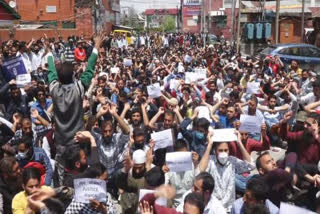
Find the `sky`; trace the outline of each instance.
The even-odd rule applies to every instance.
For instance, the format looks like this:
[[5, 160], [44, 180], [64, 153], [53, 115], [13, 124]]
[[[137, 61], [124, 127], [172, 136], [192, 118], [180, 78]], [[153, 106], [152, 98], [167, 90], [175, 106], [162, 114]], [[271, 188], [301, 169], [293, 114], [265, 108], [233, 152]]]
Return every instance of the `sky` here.
[[140, 13], [145, 11], [147, 9], [161, 9], [172, 8], [176, 8], [177, 5], [180, 5], [180, 0], [120, 0], [120, 6], [123, 7], [134, 7], [135, 10]]

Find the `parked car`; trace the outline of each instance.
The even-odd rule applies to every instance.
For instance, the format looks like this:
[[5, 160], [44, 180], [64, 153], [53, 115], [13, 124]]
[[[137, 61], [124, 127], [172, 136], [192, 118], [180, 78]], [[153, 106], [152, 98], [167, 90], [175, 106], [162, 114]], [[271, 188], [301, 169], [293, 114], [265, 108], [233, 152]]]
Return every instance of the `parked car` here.
[[269, 55], [271, 56], [278, 55], [285, 65], [291, 64], [291, 61], [294, 60], [298, 61], [300, 64], [301, 68], [307, 69], [310, 68], [314, 69], [317, 73], [320, 73], [320, 49], [313, 45], [305, 44], [280, 44], [278, 45], [270, 46], [261, 51], [259, 55], [260, 55], [261, 60], [262, 59]]

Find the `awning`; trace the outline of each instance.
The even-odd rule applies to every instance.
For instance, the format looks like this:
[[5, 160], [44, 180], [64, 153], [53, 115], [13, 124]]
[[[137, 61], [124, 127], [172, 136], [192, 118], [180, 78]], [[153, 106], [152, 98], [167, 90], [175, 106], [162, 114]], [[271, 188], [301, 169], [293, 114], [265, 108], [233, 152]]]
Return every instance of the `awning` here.
[[[296, 0], [286, 0], [284, 1], [280, 1], [280, 7], [279, 14], [282, 16], [301, 16], [302, 10], [302, 3]], [[259, 2], [247, 1], [242, 1], [242, 7], [241, 12], [244, 13], [261, 13], [263, 8], [262, 6], [263, 4]], [[266, 1], [265, 3], [265, 7], [264, 7], [267, 12], [276, 12], [276, 1]], [[311, 15], [311, 10], [307, 7], [305, 7], [305, 14]]]

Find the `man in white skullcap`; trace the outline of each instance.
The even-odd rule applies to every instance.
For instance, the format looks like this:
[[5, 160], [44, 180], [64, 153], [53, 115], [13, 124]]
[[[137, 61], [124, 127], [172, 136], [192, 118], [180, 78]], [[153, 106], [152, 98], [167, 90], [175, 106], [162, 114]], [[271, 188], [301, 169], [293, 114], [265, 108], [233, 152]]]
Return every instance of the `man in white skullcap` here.
[[132, 159], [128, 156], [124, 163], [124, 167], [121, 172], [117, 178], [117, 185], [121, 192], [120, 204], [123, 209], [126, 213], [130, 213], [130, 211], [136, 211], [138, 204], [138, 198], [139, 190], [145, 188], [145, 177], [144, 179], [145, 174], [152, 166], [152, 155], [148, 154], [143, 150], [139, 149], [133, 152]]

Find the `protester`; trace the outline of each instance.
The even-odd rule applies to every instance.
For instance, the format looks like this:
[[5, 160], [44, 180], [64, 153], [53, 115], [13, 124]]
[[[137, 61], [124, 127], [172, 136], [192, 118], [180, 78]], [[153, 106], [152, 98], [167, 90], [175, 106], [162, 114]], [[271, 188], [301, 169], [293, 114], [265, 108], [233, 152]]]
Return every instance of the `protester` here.
[[[268, 56], [262, 59], [251, 56], [245, 57], [235, 53], [234, 47], [219, 33], [219, 42], [212, 45], [204, 44], [207, 34], [179, 33], [149, 33], [143, 32], [129, 42], [127, 35], [116, 33], [112, 35], [101, 33], [90, 38], [71, 36], [67, 38], [49, 38], [45, 36], [28, 41], [19, 41], [14, 38], [1, 43], [0, 108], [0, 212], [7, 213], [127, 213], [225, 213], [277, 213], [283, 201], [314, 211], [319, 210], [319, 204], [316, 200], [320, 185], [319, 160], [319, 133], [320, 79], [315, 68], [306, 68], [296, 60], [288, 62], [277, 56]], [[81, 178], [100, 186], [93, 193], [85, 188], [83, 193], [92, 195], [94, 200], [79, 198], [80, 187], [74, 184]], [[56, 188], [43, 187], [43, 183]], [[98, 194], [103, 195], [103, 200], [99, 199]], [[170, 160], [170, 153], [176, 156]], [[256, 170], [252, 161], [256, 161]]]

